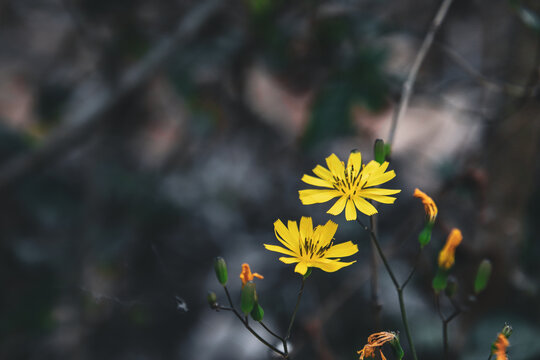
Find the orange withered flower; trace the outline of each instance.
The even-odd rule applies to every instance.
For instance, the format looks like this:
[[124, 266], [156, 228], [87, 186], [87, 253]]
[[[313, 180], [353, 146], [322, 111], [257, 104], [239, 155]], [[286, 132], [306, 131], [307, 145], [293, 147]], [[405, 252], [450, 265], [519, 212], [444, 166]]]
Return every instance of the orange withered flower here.
[[460, 230], [456, 228], [453, 228], [448, 237], [444, 248], [440, 251], [439, 256], [438, 263], [440, 268], [446, 270], [450, 269], [453, 265], [455, 261], [455, 251], [457, 247], [462, 241], [462, 235]]
[[417, 198], [421, 199], [422, 202], [424, 206], [426, 214], [430, 223], [434, 223], [438, 212], [437, 206], [430, 196], [420, 190], [420, 189], [416, 188], [414, 191], [413, 196]]
[[502, 333], [499, 333], [497, 338], [494, 344], [494, 347], [493, 354], [496, 355], [496, 360], [507, 360], [508, 358], [506, 353], [509, 345], [509, 341], [506, 336]]
[[368, 342], [361, 351], [360, 349], [357, 353], [360, 355], [359, 360], [374, 358], [377, 352], [379, 353], [382, 360], [387, 360], [382, 351], [381, 348], [385, 343], [390, 342], [396, 339], [396, 334], [389, 332], [379, 332], [373, 334], [368, 337]]
[[242, 287], [249, 281], [253, 281], [255, 276], [256, 277], [260, 279], [261, 279], [265, 278], [263, 276], [257, 273], [253, 273], [251, 272], [249, 264], [243, 262], [242, 266], [242, 270], [239, 276], [242, 282]]

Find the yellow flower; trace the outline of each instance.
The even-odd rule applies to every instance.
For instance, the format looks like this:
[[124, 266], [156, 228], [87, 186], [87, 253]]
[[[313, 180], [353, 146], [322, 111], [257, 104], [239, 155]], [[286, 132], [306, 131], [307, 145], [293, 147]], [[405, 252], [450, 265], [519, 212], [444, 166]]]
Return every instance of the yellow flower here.
[[446, 243], [443, 249], [440, 251], [438, 263], [440, 268], [446, 270], [450, 269], [453, 265], [455, 261], [455, 251], [457, 247], [462, 241], [462, 235], [460, 230], [456, 228], [453, 228], [447, 239]]
[[387, 161], [382, 164], [372, 160], [366, 165], [362, 165], [361, 152], [354, 152], [349, 155], [347, 166], [334, 154], [326, 158], [328, 169], [318, 165], [313, 169], [313, 173], [318, 176], [303, 175], [302, 181], [308, 184], [321, 187], [326, 189], [308, 189], [299, 191], [300, 200], [305, 205], [328, 202], [336, 197], [340, 197], [327, 212], [333, 215], [339, 215], [345, 208], [345, 216], [347, 220], [356, 220], [357, 216], [356, 209], [369, 216], [373, 215], [378, 212], [375, 207], [365, 199], [369, 199], [387, 204], [393, 204], [396, 198], [388, 195], [398, 194], [401, 190], [375, 188], [373, 187], [384, 183], [395, 177], [395, 171], [385, 172], [389, 164]]
[[260, 279], [264, 279], [265, 278], [261, 275], [257, 273], [253, 273], [251, 272], [249, 264], [243, 262], [242, 266], [242, 270], [239, 276], [242, 282], [242, 287], [249, 281], [253, 281], [255, 276], [256, 277]]
[[496, 360], [507, 360], [508, 358], [506, 354], [507, 349], [509, 345], [509, 341], [505, 335], [501, 333], [499, 333], [497, 338], [494, 344], [495, 349], [493, 350], [493, 354], [496, 355]]
[[288, 221], [288, 227], [285, 226], [281, 220], [277, 220], [274, 224], [275, 237], [286, 247], [264, 244], [265, 249], [287, 255], [290, 257], [280, 257], [279, 260], [287, 264], [297, 263], [294, 271], [303, 275], [305, 275], [309, 268], [316, 267], [328, 272], [334, 272], [355, 262], [341, 262], [341, 257], [350, 256], [358, 252], [358, 247], [350, 241], [336, 245], [333, 242], [333, 238], [337, 230], [338, 225], [331, 221], [313, 228], [312, 218], [308, 217], [301, 217], [299, 228], [296, 221]]
[[434, 223], [438, 212], [437, 206], [436, 205], [432, 198], [417, 188], [414, 191], [413, 196], [421, 199], [425, 209], [426, 215], [428, 216], [429, 222]]
[[395, 334], [388, 332], [380, 332], [372, 334], [368, 338], [368, 342], [363, 349], [357, 352], [360, 356], [359, 360], [363, 360], [365, 358], [375, 358], [376, 350], [378, 350], [382, 360], [386, 360], [386, 359], [380, 348], [387, 342], [392, 341], [396, 338]]

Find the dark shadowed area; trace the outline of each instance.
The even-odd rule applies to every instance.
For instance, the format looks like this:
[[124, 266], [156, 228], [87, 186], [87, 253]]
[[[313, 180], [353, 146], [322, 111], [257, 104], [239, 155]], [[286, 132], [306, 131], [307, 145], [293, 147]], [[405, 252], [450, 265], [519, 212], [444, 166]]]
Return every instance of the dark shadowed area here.
[[[262, 244], [277, 244], [272, 223], [311, 216], [317, 225], [331, 219], [339, 224], [336, 242], [353, 241], [359, 248], [354, 264], [331, 274], [315, 268], [306, 285], [290, 341], [291, 359], [355, 359], [371, 333], [383, 330], [400, 332], [406, 359], [412, 359], [403, 328], [396, 291], [379, 260], [377, 282], [380, 320], [372, 296], [370, 235], [356, 222], [326, 213], [332, 203], [303, 206], [297, 192], [310, 187], [299, 180], [333, 152], [345, 160], [352, 149], [360, 150], [366, 162], [372, 159], [375, 138], [388, 140], [392, 116], [399, 103], [404, 83], [441, 1], [427, 0], [146, 0], [0, 0], [0, 359], [147, 360], [260, 360], [277, 358], [229, 312], [209, 309], [206, 292], [214, 290], [221, 305], [228, 303], [214, 272], [214, 257], [223, 256], [228, 264], [230, 297], [239, 304], [242, 283], [238, 277], [244, 261], [265, 278], [255, 282], [266, 325], [284, 336], [296, 301], [301, 277]], [[486, 359], [497, 334], [508, 321], [514, 328], [508, 353], [510, 360], [540, 359], [540, 269], [537, 262], [540, 255], [540, 3], [534, 0], [454, 0], [419, 71], [408, 109], [397, 125], [389, 165], [397, 174], [388, 187], [402, 190], [393, 205], [379, 204], [378, 227], [380, 241], [398, 278], [403, 281], [414, 265], [425, 215], [422, 203], [411, 195], [417, 187], [431, 195], [440, 210], [431, 241], [416, 262], [417, 269], [405, 292], [405, 304], [419, 359], [442, 359], [442, 328], [431, 283], [437, 269], [437, 256], [453, 226], [464, 233], [452, 272], [459, 285], [453, 301], [442, 298], [441, 313], [451, 315], [457, 303], [461, 312], [447, 327], [451, 359]], [[473, 283], [479, 263], [487, 257], [494, 268], [486, 290], [473, 297]], [[249, 323], [275, 346], [280, 343], [253, 320]], [[396, 358], [385, 348], [388, 360]]]

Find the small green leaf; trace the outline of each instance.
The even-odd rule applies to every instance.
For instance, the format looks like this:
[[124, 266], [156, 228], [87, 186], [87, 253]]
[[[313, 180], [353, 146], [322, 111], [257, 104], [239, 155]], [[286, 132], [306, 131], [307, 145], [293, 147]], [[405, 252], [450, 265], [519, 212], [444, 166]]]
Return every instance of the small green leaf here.
[[491, 275], [492, 267], [490, 260], [484, 259], [480, 264], [477, 272], [474, 284], [474, 290], [476, 294], [478, 294], [483, 291], [486, 287]]
[[242, 289], [241, 296], [241, 308], [242, 312], [246, 315], [250, 313], [253, 309], [256, 302], [256, 296], [255, 283], [251, 282], [247, 282]]

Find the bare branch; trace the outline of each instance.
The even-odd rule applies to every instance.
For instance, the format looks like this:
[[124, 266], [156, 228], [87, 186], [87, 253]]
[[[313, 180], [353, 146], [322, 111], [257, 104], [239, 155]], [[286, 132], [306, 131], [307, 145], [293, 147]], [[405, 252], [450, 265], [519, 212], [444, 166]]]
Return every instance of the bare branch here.
[[444, 19], [453, 0], [443, 0], [432, 22], [429, 30], [425, 37], [420, 49], [416, 56], [408, 75], [407, 79], [403, 85], [401, 98], [397, 109], [394, 113], [388, 138], [388, 144], [392, 146], [398, 122], [403, 116], [407, 109], [418, 72], [433, 42], [434, 38]]

